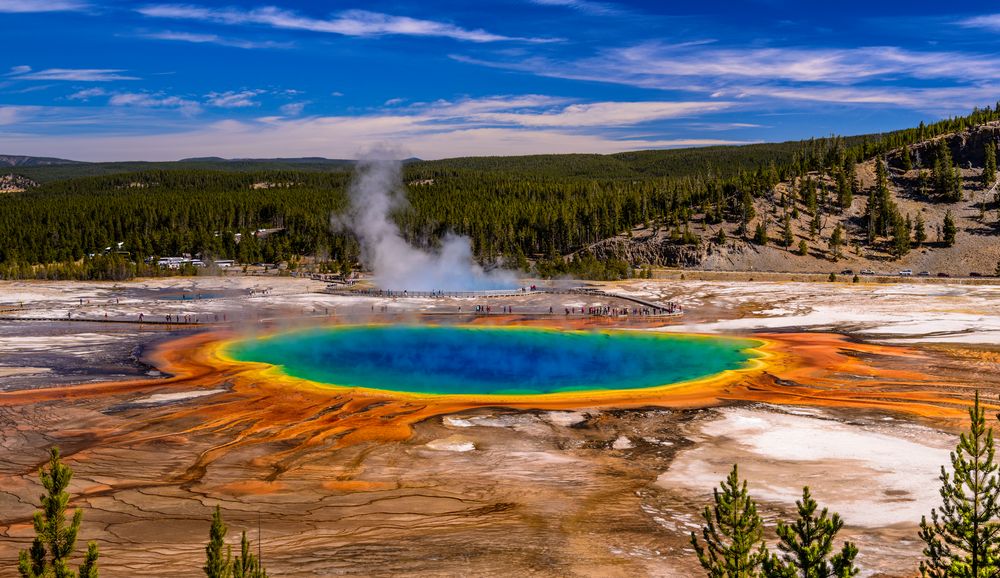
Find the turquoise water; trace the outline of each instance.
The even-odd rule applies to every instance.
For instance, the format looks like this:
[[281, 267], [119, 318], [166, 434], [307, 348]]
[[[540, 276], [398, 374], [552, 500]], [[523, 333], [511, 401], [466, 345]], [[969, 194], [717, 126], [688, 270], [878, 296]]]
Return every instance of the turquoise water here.
[[227, 355], [239, 361], [260, 362], [278, 366], [286, 375], [331, 385], [436, 394], [524, 395], [576, 391], [644, 388], [680, 382], [745, 367], [754, 354], [746, 349], [759, 345], [755, 340], [626, 332], [565, 331], [529, 328], [495, 328], [436, 326], [371, 326], [336, 327], [284, 333], [268, 338], [243, 340], [228, 346]]

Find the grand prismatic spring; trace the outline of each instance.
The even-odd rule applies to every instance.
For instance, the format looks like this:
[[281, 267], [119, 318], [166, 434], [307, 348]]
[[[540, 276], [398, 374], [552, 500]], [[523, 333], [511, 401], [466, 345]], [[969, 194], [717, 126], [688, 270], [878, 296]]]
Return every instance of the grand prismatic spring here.
[[402, 325], [332, 327], [280, 334], [264, 338], [239, 341], [228, 347], [225, 354], [238, 361], [266, 363], [277, 367], [283, 374], [310, 381], [340, 386], [425, 394], [506, 395], [533, 395], [575, 391], [640, 389], [674, 384], [746, 367], [757, 355], [749, 351], [758, 341], [709, 336], [668, 335], [615, 331], [571, 331], [526, 327], [471, 327]]

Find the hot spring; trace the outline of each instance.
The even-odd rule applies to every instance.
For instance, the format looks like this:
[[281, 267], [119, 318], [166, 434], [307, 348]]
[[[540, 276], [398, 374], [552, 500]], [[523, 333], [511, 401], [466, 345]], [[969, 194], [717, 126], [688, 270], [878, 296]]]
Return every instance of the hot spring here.
[[736, 338], [644, 333], [631, 331], [569, 331], [521, 327], [484, 327], [409, 325], [366, 325], [330, 327], [290, 332], [232, 342], [223, 353], [232, 360], [268, 364], [287, 376], [336, 387], [362, 388], [424, 394], [531, 395], [570, 392], [651, 388], [708, 377], [727, 370], [745, 369], [758, 354], [753, 348], [761, 345], [760, 341]]

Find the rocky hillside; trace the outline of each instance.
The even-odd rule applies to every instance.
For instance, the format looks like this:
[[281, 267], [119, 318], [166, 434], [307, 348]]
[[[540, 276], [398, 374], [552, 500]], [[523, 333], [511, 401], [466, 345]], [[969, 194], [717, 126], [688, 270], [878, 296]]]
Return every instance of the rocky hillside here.
[[[600, 257], [625, 259], [631, 262], [714, 270], [753, 271], [822, 272], [870, 269], [884, 274], [907, 270], [964, 277], [972, 273], [993, 275], [1000, 260], [1000, 201], [995, 180], [983, 182], [987, 147], [995, 152], [1000, 141], [1000, 123], [990, 123], [890, 151], [884, 159], [884, 179], [891, 215], [882, 224], [869, 220], [868, 203], [880, 204], [877, 159], [855, 164], [851, 199], [839, 195], [837, 171], [811, 171], [778, 183], [771, 191], [753, 200], [753, 217], [743, 226], [734, 222], [707, 223], [704, 214], [694, 214], [683, 230], [680, 225], [651, 225], [592, 245], [587, 249]], [[945, 192], [938, 184], [949, 168], [937, 161], [945, 147], [950, 157], [953, 188]], [[949, 241], [944, 221], [949, 213], [955, 225], [954, 241]], [[839, 225], [841, 243], [830, 243]], [[923, 240], [918, 240], [918, 221], [923, 223]], [[899, 222], [902, 233], [895, 231], [894, 223]], [[761, 225], [766, 231], [766, 242], [760, 233]]]
[[30, 188], [37, 186], [37, 183], [25, 177], [14, 174], [9, 174], [5, 175], [0, 175], [0, 193], [13, 193], [22, 192]]

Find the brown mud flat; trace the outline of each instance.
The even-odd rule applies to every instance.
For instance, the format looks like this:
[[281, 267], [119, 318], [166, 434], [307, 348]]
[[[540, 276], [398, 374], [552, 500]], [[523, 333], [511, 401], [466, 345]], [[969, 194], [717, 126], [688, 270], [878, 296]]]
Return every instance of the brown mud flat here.
[[[764, 403], [775, 406], [814, 407], [859, 420], [868, 415], [897, 415], [948, 430], [959, 426], [977, 382], [959, 373], [944, 381], [939, 374], [940, 354], [930, 350], [859, 343], [841, 335], [814, 333], [754, 334], [767, 342], [763, 367], [675, 388], [594, 398], [578, 395], [547, 401], [396, 395], [305, 386], [292, 380], [263, 378], [259, 369], [227, 362], [216, 354], [225, 333], [201, 333], [166, 343], [153, 354], [155, 365], [173, 375], [166, 379], [111, 382], [0, 393], [0, 512], [0, 567], [12, 568], [19, 548], [27, 547], [38, 489], [36, 473], [48, 447], [57, 443], [76, 472], [72, 493], [86, 514], [81, 539], [97, 539], [103, 551], [102, 575], [199, 575], [211, 506], [221, 504], [233, 533], [261, 525], [264, 558], [273, 575], [513, 575], [690, 575], [694, 570], [685, 545], [690, 528], [662, 523], [655, 514], [669, 498], [687, 520], [703, 506], [655, 485], [677, 453], [699, 443], [695, 427], [708, 408]], [[889, 576], [913, 574], [909, 567], [896, 572], [900, 554], [867, 556]], [[867, 538], [902, 541], [910, 529], [889, 528]], [[522, 319], [495, 317], [481, 323], [529, 323]]]

